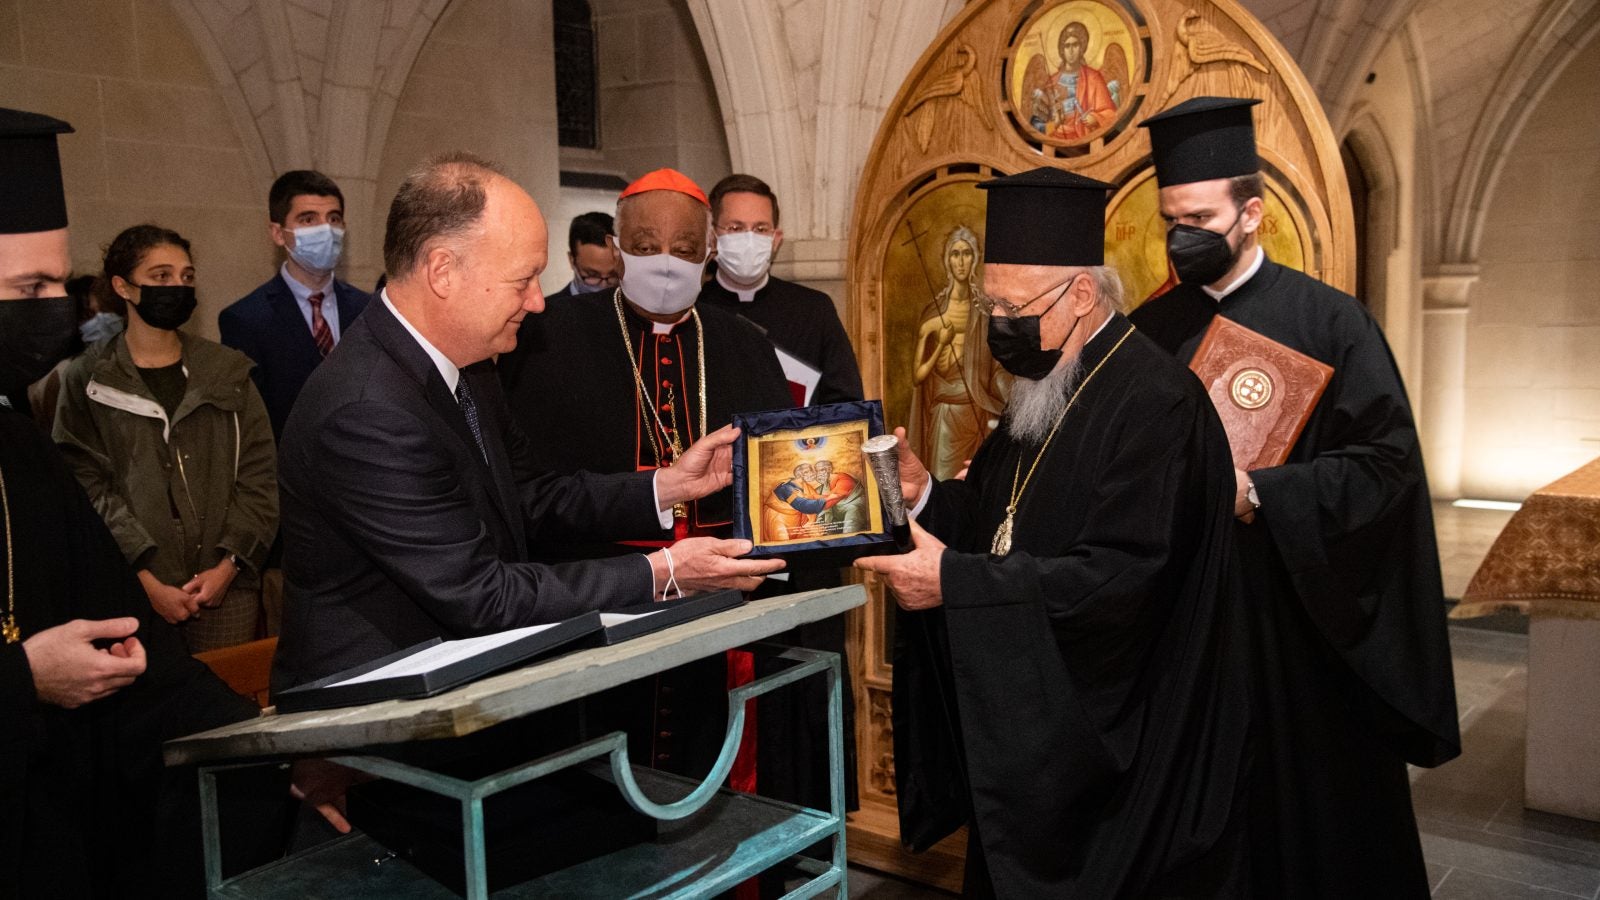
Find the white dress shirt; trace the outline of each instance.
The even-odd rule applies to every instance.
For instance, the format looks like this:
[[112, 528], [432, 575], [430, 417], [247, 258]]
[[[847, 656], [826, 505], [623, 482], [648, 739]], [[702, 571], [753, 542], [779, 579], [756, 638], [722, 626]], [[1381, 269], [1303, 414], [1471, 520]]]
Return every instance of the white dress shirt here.
[[280, 268], [280, 273], [295, 299], [309, 330], [314, 331], [312, 308], [309, 296], [320, 291], [325, 295], [320, 308], [324, 319], [327, 323], [335, 345], [341, 338], [341, 326], [337, 300], [335, 293], [333, 273], [329, 274], [324, 284], [314, 287], [308, 287], [292, 277], [285, 262]]

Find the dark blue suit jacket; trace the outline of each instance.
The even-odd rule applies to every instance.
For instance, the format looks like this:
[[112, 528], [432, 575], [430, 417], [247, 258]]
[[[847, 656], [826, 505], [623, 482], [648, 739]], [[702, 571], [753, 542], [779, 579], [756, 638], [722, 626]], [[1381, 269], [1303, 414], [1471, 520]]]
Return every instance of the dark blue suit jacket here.
[[492, 362], [461, 370], [477, 399], [484, 449], [481, 453], [459, 405], [428, 355], [382, 302], [373, 304], [309, 381], [283, 438], [279, 455], [285, 573], [284, 619], [273, 671], [274, 691], [301, 684], [434, 638], [454, 639], [569, 618], [591, 609], [610, 609], [646, 602], [654, 585], [649, 564], [638, 555], [549, 566], [529, 563], [527, 549], [561, 539], [658, 540], [666, 536], [656, 514], [651, 472], [557, 475], [534, 472], [526, 436], [512, 423]]
[[[221, 312], [218, 322], [222, 343], [246, 354], [257, 364], [252, 374], [267, 409], [275, 437], [280, 440], [291, 409], [307, 379], [322, 360], [305, 319], [281, 271], [268, 281]], [[346, 334], [372, 296], [336, 278], [334, 285], [341, 335]]]

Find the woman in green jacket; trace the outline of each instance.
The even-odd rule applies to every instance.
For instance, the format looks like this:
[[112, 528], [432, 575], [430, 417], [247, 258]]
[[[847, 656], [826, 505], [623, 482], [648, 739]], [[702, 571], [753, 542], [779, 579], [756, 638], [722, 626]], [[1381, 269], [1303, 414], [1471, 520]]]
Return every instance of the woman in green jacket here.
[[267, 413], [249, 374], [253, 363], [240, 352], [178, 330], [196, 308], [190, 243], [172, 230], [142, 224], [119, 233], [105, 253], [102, 302], [125, 304], [129, 323], [125, 333], [90, 347], [64, 373], [54, 430], [55, 439], [142, 582], [155, 611], [181, 629], [191, 653], [228, 646], [256, 638], [260, 608], [260, 573], [277, 528], [278, 508], [275, 449]]

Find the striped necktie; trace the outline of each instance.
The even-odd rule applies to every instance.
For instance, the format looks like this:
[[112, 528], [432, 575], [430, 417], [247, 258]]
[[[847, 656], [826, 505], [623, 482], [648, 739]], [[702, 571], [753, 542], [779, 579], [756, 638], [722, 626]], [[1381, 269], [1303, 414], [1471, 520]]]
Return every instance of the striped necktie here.
[[312, 336], [321, 356], [325, 357], [334, 349], [334, 340], [329, 326], [322, 312], [322, 305], [325, 295], [321, 291], [311, 294], [308, 299], [311, 307], [312, 317]]

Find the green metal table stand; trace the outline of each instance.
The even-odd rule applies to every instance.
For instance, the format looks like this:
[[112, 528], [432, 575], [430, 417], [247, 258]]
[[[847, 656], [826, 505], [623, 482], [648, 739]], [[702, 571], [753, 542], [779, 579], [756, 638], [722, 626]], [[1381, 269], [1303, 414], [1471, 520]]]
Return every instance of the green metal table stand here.
[[[769, 637], [801, 621], [812, 621], [864, 602], [859, 586], [756, 602], [617, 647], [587, 650], [511, 672], [425, 701], [391, 701], [369, 707], [269, 717], [168, 744], [168, 763], [211, 759], [199, 772], [208, 894], [213, 898], [320, 900], [324, 898], [449, 898], [460, 896], [358, 831], [228, 879], [222, 878], [217, 773], [226, 769], [268, 764], [323, 744], [331, 761], [460, 802], [467, 900], [543, 898], [693, 898], [713, 896], [780, 864], [802, 881], [784, 897], [845, 896], [846, 854], [843, 755], [843, 689], [839, 659], [834, 653], [728, 640]], [[405, 727], [446, 738], [483, 727], [680, 664], [688, 653], [705, 655], [740, 646], [790, 662], [786, 668], [728, 691], [728, 725], [716, 764], [701, 782], [630, 764], [624, 733], [614, 732], [476, 780], [463, 780], [350, 747], [363, 733], [388, 738]], [[490, 893], [485, 851], [484, 801], [498, 792], [577, 766], [612, 783], [632, 808], [659, 821], [656, 838]], [[827, 679], [830, 810], [817, 810], [724, 788], [741, 743], [748, 701], [814, 676]], [[833, 850], [827, 860], [803, 855], [802, 851], [830, 838]], [[440, 711], [453, 715], [454, 730], [438, 735]], [[293, 727], [281, 730], [261, 725], [274, 717]], [[406, 704], [418, 707], [408, 720]]]

